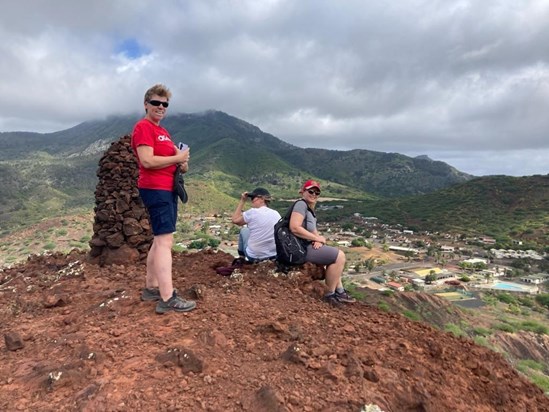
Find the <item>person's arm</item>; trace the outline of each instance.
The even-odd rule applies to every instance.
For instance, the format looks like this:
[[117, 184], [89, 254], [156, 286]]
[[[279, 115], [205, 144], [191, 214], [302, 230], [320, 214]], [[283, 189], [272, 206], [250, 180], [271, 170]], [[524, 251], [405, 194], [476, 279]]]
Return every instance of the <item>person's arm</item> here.
[[137, 152], [140, 162], [145, 169], [159, 169], [176, 164], [188, 162], [189, 156], [189, 147], [182, 151], [176, 148], [176, 154], [172, 156], [155, 156], [153, 151], [153, 147], [145, 145], [141, 145], [137, 147]]
[[303, 239], [324, 244], [326, 243], [326, 239], [322, 236], [319, 235], [317, 231], [313, 232], [308, 231], [305, 227], [303, 227], [304, 216], [297, 212], [292, 212], [290, 217], [289, 228], [292, 233], [296, 236]]
[[241, 196], [240, 200], [232, 216], [232, 223], [242, 226], [246, 223], [243, 216], [242, 211], [243, 213], [243, 208], [248, 197], [248, 193], [247, 192], [243, 192]]

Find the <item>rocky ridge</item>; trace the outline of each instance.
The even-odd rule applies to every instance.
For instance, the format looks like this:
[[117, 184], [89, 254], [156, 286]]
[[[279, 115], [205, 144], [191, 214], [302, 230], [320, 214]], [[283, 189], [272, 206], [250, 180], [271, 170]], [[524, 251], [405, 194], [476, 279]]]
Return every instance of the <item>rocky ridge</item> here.
[[155, 315], [153, 303], [139, 301], [139, 292], [144, 282], [144, 263], [104, 266], [88, 262], [88, 255], [74, 252], [68, 255], [34, 256], [27, 263], [0, 272], [0, 319], [5, 345], [0, 352], [0, 410], [96, 410], [317, 411], [359, 411], [366, 405], [377, 405], [382, 411], [549, 411], [549, 398], [512, 368], [501, 355], [463, 339], [395, 314], [386, 313], [360, 302], [335, 309], [319, 300], [325, 286], [314, 277], [316, 268], [307, 265], [300, 271], [284, 276], [277, 274], [270, 263], [245, 267], [228, 278], [216, 274], [215, 267], [229, 265], [233, 257], [223, 252], [204, 251], [192, 254], [174, 254], [174, 279], [181, 293], [198, 301], [197, 310], [184, 314]]

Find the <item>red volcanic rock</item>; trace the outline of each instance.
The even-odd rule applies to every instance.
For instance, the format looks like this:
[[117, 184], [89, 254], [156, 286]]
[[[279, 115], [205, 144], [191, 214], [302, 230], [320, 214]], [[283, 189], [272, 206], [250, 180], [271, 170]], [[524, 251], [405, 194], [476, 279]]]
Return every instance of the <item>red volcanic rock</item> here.
[[93, 236], [89, 243], [91, 249], [89, 255], [91, 261], [102, 265], [119, 264], [131, 262], [136, 262], [145, 258], [153, 239], [146, 210], [139, 196], [137, 185], [138, 169], [135, 157], [131, 149], [131, 138], [128, 134], [112, 144], [100, 160], [97, 175], [99, 180], [95, 191], [96, 203], [93, 230]]
[[15, 351], [23, 348], [24, 346], [23, 342], [19, 334], [15, 332], [9, 332], [4, 335], [4, 336], [6, 347], [9, 351]]
[[[549, 399], [541, 390], [512, 368], [503, 356], [469, 340], [457, 337], [394, 313], [387, 313], [361, 302], [335, 309], [320, 300], [324, 284], [312, 279], [308, 270], [273, 277], [274, 264], [244, 265], [235, 278], [216, 275], [215, 266], [229, 266], [234, 257], [223, 252], [203, 251], [195, 253], [175, 253], [173, 263], [174, 285], [185, 298], [206, 292], [206, 298], [197, 300], [197, 308], [191, 312], [156, 315], [154, 302], [140, 302], [140, 293], [146, 271], [145, 262], [104, 265], [90, 263], [83, 252], [31, 257], [24, 265], [2, 270], [0, 282], [8, 282], [13, 288], [0, 289], [0, 323], [5, 331], [16, 331], [25, 338], [25, 345], [16, 351], [0, 350], [0, 410], [137, 410], [228, 411], [356, 411], [364, 410], [437, 412], [442, 411], [549, 411]], [[62, 306], [43, 307], [50, 296], [67, 296]]]

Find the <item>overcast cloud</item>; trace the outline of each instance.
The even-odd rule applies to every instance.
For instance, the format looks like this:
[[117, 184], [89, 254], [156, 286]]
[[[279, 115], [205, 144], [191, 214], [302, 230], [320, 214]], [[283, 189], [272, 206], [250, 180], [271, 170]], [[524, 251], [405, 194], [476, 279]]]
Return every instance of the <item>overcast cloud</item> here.
[[549, 0], [477, 0], [473, 1], [409, 0], [390, 2], [383, 0], [161, 0], [96, 0], [88, 3], [69, 0], [22, 0], [3, 3], [0, 18], [0, 131], [56, 131], [111, 114], [141, 112], [144, 90], [156, 83], [164, 83], [173, 91], [170, 112], [197, 112], [209, 109], [220, 110], [254, 124], [261, 129], [297, 146], [346, 150], [359, 148], [414, 156], [424, 154], [475, 175], [502, 174], [518, 176], [549, 173]]

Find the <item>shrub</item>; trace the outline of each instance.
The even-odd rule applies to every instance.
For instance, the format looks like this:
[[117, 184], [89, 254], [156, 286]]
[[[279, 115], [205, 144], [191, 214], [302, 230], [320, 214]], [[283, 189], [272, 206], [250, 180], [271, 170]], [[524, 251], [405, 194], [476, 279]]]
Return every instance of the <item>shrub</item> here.
[[188, 245], [189, 249], [202, 249], [207, 245], [207, 241], [203, 239], [197, 239], [199, 240], [194, 240]]
[[518, 297], [518, 300], [520, 304], [527, 307], [532, 308], [535, 306], [535, 303], [533, 299], [529, 297]]
[[515, 315], [519, 315], [521, 312], [521, 311], [518, 305], [514, 304], [510, 304], [507, 309], [507, 312], [511, 313]]
[[517, 304], [517, 301], [515, 297], [508, 293], [498, 293], [496, 296], [497, 299], [501, 302], [509, 304]]
[[549, 308], [549, 294], [545, 293], [547, 294], [541, 294], [537, 295], [535, 299], [537, 303], [548, 308]]
[[526, 308], [525, 308], [520, 311], [520, 314], [525, 317], [529, 317], [531, 314], [531, 310], [530, 310]]
[[55, 243], [51, 242], [46, 243], [43, 247], [46, 250], [51, 250], [55, 249], [56, 246]]
[[214, 238], [210, 238], [208, 241], [208, 246], [212, 247], [213, 248], [217, 248], [219, 246], [220, 242], [219, 240]]
[[482, 301], [489, 305], [494, 306], [497, 304], [497, 298], [494, 296], [490, 294], [489, 294], [482, 296]]

